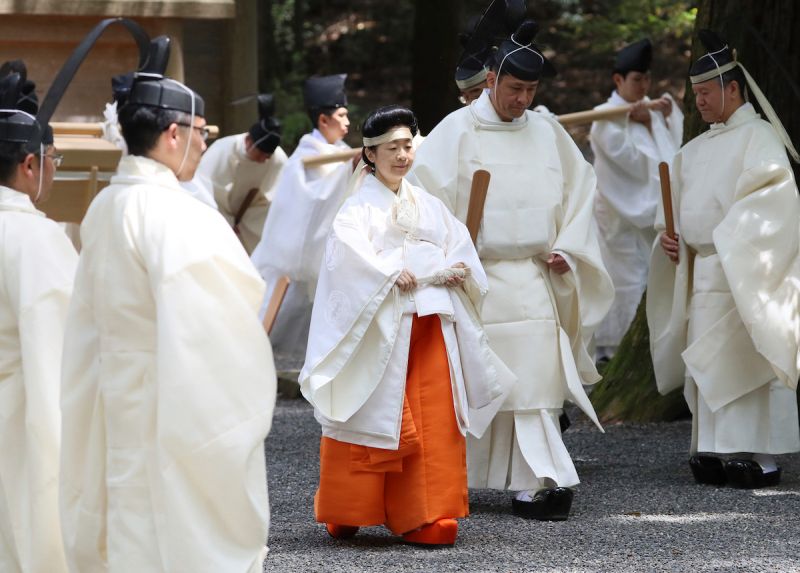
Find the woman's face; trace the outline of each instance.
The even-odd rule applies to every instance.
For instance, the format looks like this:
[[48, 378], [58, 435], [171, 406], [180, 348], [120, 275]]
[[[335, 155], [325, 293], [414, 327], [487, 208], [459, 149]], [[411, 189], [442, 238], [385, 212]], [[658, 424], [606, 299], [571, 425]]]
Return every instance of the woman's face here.
[[414, 149], [411, 139], [398, 139], [379, 145], [374, 150], [367, 148], [367, 156], [375, 165], [375, 174], [386, 186], [393, 190], [397, 190], [403, 177], [407, 174], [413, 162], [414, 156]]

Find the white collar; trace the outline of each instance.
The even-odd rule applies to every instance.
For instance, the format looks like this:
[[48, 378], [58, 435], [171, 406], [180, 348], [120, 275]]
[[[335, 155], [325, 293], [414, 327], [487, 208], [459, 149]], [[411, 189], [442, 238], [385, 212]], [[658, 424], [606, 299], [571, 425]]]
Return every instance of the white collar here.
[[0, 186], [0, 211], [11, 211], [24, 212], [44, 217], [46, 215], [36, 208], [28, 195], [8, 187], [4, 186]]
[[473, 116], [478, 122], [484, 126], [496, 129], [518, 130], [528, 123], [528, 114], [527, 110], [520, 118], [515, 118], [510, 122], [503, 121], [499, 116], [496, 111], [490, 97], [490, 88], [485, 88], [481, 96], [470, 104], [469, 108]]
[[146, 184], [170, 188], [184, 193], [186, 192], [171, 169], [162, 163], [143, 156], [129, 155], [121, 157], [116, 173], [111, 179], [110, 184]]
[[727, 128], [732, 128], [742, 124], [750, 120], [760, 117], [751, 103], [746, 102], [735, 110], [733, 114], [729, 118], [727, 122], [718, 122], [710, 125], [710, 130], [724, 130]]

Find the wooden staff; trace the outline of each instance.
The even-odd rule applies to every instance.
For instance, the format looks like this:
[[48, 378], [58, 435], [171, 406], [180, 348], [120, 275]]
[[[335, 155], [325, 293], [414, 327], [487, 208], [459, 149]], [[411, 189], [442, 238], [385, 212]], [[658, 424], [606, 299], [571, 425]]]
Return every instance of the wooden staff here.
[[[100, 137], [103, 135], [102, 124], [98, 123], [57, 122], [51, 122], [50, 125], [52, 126], [55, 136], [74, 135]], [[219, 137], [219, 127], [215, 125], [208, 125], [209, 140], [213, 140]]]
[[234, 219], [233, 228], [237, 235], [240, 233], [238, 227], [245, 213], [255, 198], [259, 190], [258, 188], [254, 188], [249, 190], [236, 213]]
[[318, 167], [326, 164], [343, 162], [351, 160], [356, 157], [361, 155], [362, 150], [359, 148], [334, 153], [308, 157], [302, 159], [303, 166], [306, 168]]
[[669, 167], [666, 162], [659, 162], [659, 172], [666, 229], [667, 236], [671, 239], [676, 240], [674, 225]]
[[465, 223], [474, 244], [476, 244], [478, 232], [482, 221], [486, 197], [491, 176], [489, 172], [485, 170], [476, 170], [473, 175], [472, 181], [467, 215]]
[[[622, 116], [630, 112], [634, 104], [626, 104], [626, 105], [611, 107], [598, 110], [594, 109], [565, 114], [556, 117], [557, 121], [563, 125], [576, 125], [611, 119]], [[650, 102], [647, 106], [650, 110], [655, 106], [655, 102]]]
[[277, 316], [291, 281], [288, 276], [282, 276], [277, 281], [267, 306], [263, 321], [263, 327], [269, 336], [274, 326]]

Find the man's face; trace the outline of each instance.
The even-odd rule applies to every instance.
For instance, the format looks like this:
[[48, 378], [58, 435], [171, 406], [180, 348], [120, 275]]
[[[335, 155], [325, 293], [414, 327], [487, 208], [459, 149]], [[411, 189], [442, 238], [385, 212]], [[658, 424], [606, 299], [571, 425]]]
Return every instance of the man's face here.
[[245, 143], [246, 155], [249, 160], [258, 163], [263, 163], [271, 158], [272, 154], [268, 153], [253, 145], [253, 141], [249, 134], [245, 138]]
[[179, 132], [181, 136], [182, 144], [178, 148], [181, 154], [181, 162], [182, 160], [182, 154], [186, 153], [185, 148], [188, 139], [189, 150], [182, 168], [176, 175], [180, 181], [188, 181], [192, 179], [198, 166], [203, 153], [207, 148], [204, 135], [205, 129], [207, 123], [205, 119], [201, 117], [195, 117], [193, 127], [185, 126], [180, 126]]
[[469, 105], [473, 101], [479, 98], [482, 93], [487, 86], [487, 84], [485, 81], [477, 85], [462, 91], [458, 101], [465, 105]]
[[319, 130], [328, 142], [332, 144], [344, 138], [348, 134], [350, 122], [348, 115], [348, 109], [341, 107], [334, 111], [331, 115], [321, 114], [319, 120]]
[[648, 94], [650, 87], [651, 77], [649, 72], [630, 71], [626, 75], [618, 74], [613, 74], [613, 78], [618, 94], [626, 101], [632, 103], [642, 100]]
[[[692, 85], [692, 90], [695, 96], [695, 104], [703, 120], [707, 123], [714, 123], [723, 120], [723, 89], [718, 77], [704, 82]], [[725, 94], [726, 99], [730, 100], [729, 94]]]
[[494, 72], [488, 72], [487, 81], [491, 90], [491, 99], [496, 111], [502, 120], [509, 121], [522, 116], [532, 103], [538, 87], [538, 81], [527, 81], [521, 80], [509, 74], [505, 74], [498, 78]]

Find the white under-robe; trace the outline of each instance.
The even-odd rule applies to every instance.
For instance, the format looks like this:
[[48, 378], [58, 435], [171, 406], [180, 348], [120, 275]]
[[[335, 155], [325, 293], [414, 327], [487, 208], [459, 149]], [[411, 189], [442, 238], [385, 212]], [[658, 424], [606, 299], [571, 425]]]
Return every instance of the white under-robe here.
[[[396, 450], [399, 444], [413, 313], [419, 316], [439, 315], [450, 366], [456, 420], [462, 433], [482, 434], [491, 417], [485, 410], [497, 409], [515, 378], [492, 352], [477, 313], [487, 289], [486, 277], [466, 228], [446, 208], [441, 201], [404, 181], [397, 195], [369, 174], [357, 192], [347, 200], [333, 222], [317, 287], [306, 361], [300, 376], [301, 391], [313, 405], [324, 436], [355, 444]], [[471, 269], [463, 287], [454, 288], [430, 283], [426, 280], [460, 262]], [[394, 284], [402, 269], [409, 269], [418, 279], [419, 287], [404, 294]]]
[[[666, 120], [661, 112], [650, 111], [650, 129], [641, 123], [630, 120], [628, 115], [592, 123], [590, 138], [598, 187], [595, 202], [595, 215], [598, 226], [600, 247], [604, 263], [615, 286], [615, 302], [595, 333], [595, 342], [598, 347], [616, 348], [630, 326], [646, 286], [651, 247], [655, 236], [654, 230], [655, 214], [661, 198], [658, 165], [662, 161], [670, 163], [681, 145], [683, 129], [683, 114], [673, 99], [672, 112]], [[594, 109], [600, 110], [629, 104], [615, 90], [607, 102]]]
[[292, 282], [282, 304], [271, 334], [276, 363], [279, 370], [295, 370], [302, 365], [305, 355], [315, 288], [328, 234], [335, 215], [344, 202], [352, 167], [350, 162], [331, 163], [306, 169], [301, 162], [304, 158], [330, 154], [349, 149], [344, 143], [328, 144], [317, 129], [310, 134], [304, 135], [281, 173], [260, 241], [250, 257], [267, 284], [266, 298], [262, 306], [262, 315], [278, 279], [287, 275]]
[[0, 185], [0, 455], [0, 571], [11, 573], [65, 573], [67, 569], [60, 527], [58, 497], [60, 426], [59, 394], [64, 326], [78, 260], [77, 254], [61, 228], [36, 209], [27, 195]]
[[270, 428], [276, 392], [276, 380], [269, 342], [257, 317], [265, 286], [232, 230], [219, 213], [190, 197], [167, 167], [146, 157], [123, 156], [116, 174], [90, 205], [81, 227], [82, 250], [66, 327], [61, 405], [63, 417], [61, 515], [67, 556], [72, 573], [119, 572], [202, 572], [261, 573], [269, 520], [264, 441]]
[[[656, 379], [662, 394], [682, 386], [693, 417], [692, 452], [777, 454], [800, 451], [796, 390], [800, 361], [800, 211], [797, 188], [783, 145], [770, 124], [760, 119], [749, 102], [736, 110], [727, 123], [712, 124], [711, 129], [686, 144], [676, 156], [672, 174], [673, 206], [680, 243], [679, 265], [675, 265], [665, 255], [658, 241], [654, 242], [648, 287], [647, 312]], [[659, 215], [657, 228], [663, 230], [663, 215]]]
[[[500, 489], [536, 489], [551, 481], [565, 487], [578, 484], [578, 477], [559, 432], [558, 417], [566, 399], [575, 402], [600, 427], [583, 387], [600, 379], [586, 349], [589, 339], [613, 300], [613, 287], [601, 259], [593, 221], [594, 173], [564, 129], [546, 114], [529, 112], [513, 122], [502, 122], [494, 110], [486, 90], [479, 99], [447, 116], [427, 137], [418, 150], [409, 179], [434, 193], [462, 222], [466, 219], [472, 175], [477, 168], [489, 170], [491, 178], [477, 246], [490, 285], [481, 312], [491, 347], [518, 379], [493, 423], [480, 440], [468, 438], [468, 466], [470, 486]], [[545, 263], [551, 252], [562, 254], [572, 270], [562, 276], [550, 271]]]
[[247, 132], [222, 138], [214, 142], [203, 155], [194, 177], [195, 182], [210, 193], [219, 210], [231, 225], [235, 223], [235, 218], [247, 195], [253, 189], [259, 190], [238, 225], [240, 239], [248, 254], [251, 254], [260, 240], [267, 215], [279, 176], [288, 159], [282, 148], [277, 147], [269, 159], [261, 163], [250, 160], [247, 156], [245, 141]]

